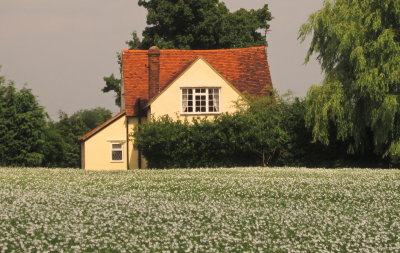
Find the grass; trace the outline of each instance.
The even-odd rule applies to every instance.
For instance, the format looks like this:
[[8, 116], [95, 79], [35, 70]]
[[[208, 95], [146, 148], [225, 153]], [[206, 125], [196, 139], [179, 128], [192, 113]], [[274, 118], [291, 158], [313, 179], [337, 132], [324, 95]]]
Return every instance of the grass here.
[[400, 170], [354, 170], [348, 169], [336, 170], [281, 168], [254, 168], [148, 171], [106, 172], [88, 172], [76, 170], [55, 169], [0, 168], [0, 252], [83, 252], [159, 252], [163, 251], [192, 252], [351, 252], [400, 252]]

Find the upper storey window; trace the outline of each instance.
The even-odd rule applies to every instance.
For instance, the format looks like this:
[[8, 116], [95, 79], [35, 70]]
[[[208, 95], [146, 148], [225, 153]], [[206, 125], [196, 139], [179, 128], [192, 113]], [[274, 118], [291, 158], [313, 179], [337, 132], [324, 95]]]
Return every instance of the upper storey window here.
[[182, 113], [187, 114], [211, 114], [220, 112], [220, 88], [182, 88]]

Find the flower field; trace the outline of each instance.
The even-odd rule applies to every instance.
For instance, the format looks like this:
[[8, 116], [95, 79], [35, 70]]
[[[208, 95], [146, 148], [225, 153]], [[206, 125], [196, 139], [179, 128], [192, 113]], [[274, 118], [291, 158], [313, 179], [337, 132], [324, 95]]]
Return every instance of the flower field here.
[[153, 170], [118, 172], [87, 172], [79, 170], [53, 169], [0, 168], [0, 252], [160, 252], [164, 251], [191, 252], [400, 252], [400, 170], [336, 170], [281, 168], [253, 168], [174, 170], [157, 171]]

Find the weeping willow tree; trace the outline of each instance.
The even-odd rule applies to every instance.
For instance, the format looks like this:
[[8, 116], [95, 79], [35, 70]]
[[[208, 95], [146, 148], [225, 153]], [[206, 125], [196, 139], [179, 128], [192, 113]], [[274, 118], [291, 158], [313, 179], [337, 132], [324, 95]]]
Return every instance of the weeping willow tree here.
[[400, 0], [326, 0], [322, 9], [310, 15], [308, 22], [302, 25], [299, 32], [299, 39], [303, 42], [307, 37], [311, 37], [311, 44], [306, 57], [306, 63], [312, 55], [316, 55], [320, 63], [325, 76], [322, 86], [312, 86], [309, 90], [307, 96], [307, 112], [306, 119], [308, 127], [312, 129], [314, 141], [319, 141], [328, 145], [332, 134], [331, 128], [334, 124], [335, 138], [349, 142], [349, 152], [363, 152], [368, 145], [373, 147], [374, 152], [398, 162], [400, 161], [400, 19]]

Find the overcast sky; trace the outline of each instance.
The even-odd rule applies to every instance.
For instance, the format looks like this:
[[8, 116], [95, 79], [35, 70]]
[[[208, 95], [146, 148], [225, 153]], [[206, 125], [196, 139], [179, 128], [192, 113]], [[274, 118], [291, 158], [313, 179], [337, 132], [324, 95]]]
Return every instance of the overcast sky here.
[[[119, 76], [118, 66], [116, 62], [116, 52], [127, 48], [125, 41], [129, 39], [131, 32], [136, 30], [140, 35], [146, 24], [146, 10], [138, 5], [136, 0], [0, 0], [0, 64], [2, 68], [0, 75], [4, 75], [9, 79], [16, 81], [18, 88], [27, 83], [52, 118], [56, 120], [59, 109], [70, 114], [81, 109], [89, 109], [101, 106], [109, 109], [115, 113], [119, 110], [114, 104], [114, 94], [103, 94], [100, 89], [104, 86], [103, 77], [113, 73]], [[269, 44], [268, 53], [270, 67], [274, 87], [284, 93], [289, 89], [299, 96], [304, 96], [311, 85], [320, 83], [322, 78], [320, 67], [315, 60], [304, 66], [303, 62], [309, 43], [300, 44], [297, 40], [299, 26], [306, 21], [309, 15], [322, 7], [322, 0], [224, 0], [231, 12], [240, 8], [259, 9], [267, 2], [274, 18], [267, 40]]]

